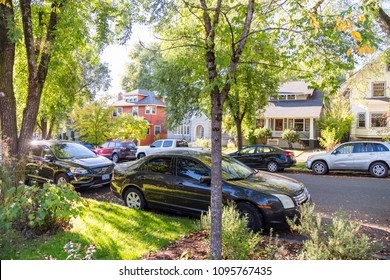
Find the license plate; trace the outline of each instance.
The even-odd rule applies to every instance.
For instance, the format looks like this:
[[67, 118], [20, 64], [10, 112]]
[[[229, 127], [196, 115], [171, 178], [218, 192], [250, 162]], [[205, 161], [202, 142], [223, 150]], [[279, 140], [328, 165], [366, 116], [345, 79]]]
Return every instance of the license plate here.
[[102, 175], [102, 180], [109, 180], [110, 178], [110, 174], [106, 174]]

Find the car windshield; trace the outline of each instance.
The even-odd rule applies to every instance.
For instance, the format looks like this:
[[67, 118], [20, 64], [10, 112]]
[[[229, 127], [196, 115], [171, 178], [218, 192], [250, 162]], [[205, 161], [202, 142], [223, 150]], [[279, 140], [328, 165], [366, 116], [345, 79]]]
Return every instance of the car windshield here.
[[53, 145], [51, 147], [56, 157], [60, 159], [79, 158], [87, 158], [96, 157], [96, 154], [91, 151], [87, 148], [80, 144], [74, 143], [61, 143]]
[[[231, 157], [227, 156], [223, 156], [222, 159], [222, 179], [225, 180], [240, 180], [248, 178], [250, 176], [256, 172], [250, 168], [237, 160]], [[208, 156], [207, 157], [203, 157], [201, 158], [202, 162], [209, 166], [211, 169], [211, 158], [212, 157]]]

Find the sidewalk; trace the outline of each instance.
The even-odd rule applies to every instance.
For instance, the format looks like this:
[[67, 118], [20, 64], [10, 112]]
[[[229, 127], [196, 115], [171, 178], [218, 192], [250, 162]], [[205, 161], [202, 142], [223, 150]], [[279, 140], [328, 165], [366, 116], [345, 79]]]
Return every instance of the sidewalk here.
[[323, 150], [317, 149], [313, 150], [306, 150], [301, 153], [296, 155], [295, 157], [298, 163], [299, 162], [306, 162], [306, 161], [309, 156], [323, 153], [327, 153]]

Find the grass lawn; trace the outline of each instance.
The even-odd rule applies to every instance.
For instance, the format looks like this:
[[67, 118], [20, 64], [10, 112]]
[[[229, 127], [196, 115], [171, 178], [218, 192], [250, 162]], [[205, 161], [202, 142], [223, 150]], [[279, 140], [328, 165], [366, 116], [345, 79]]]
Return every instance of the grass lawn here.
[[68, 232], [60, 232], [53, 235], [45, 235], [32, 240], [27, 240], [15, 233], [0, 234], [0, 259], [5, 260], [13, 259], [24, 260], [42, 260], [47, 256], [51, 256], [56, 259], [62, 260], [67, 258], [67, 253], [62, 250], [69, 239], [74, 243], [81, 243], [82, 247], [95, 243], [96, 247], [96, 252], [93, 256], [94, 259], [101, 260], [128, 260], [141, 259], [146, 253], [157, 250], [167, 245], [174, 240], [179, 239], [181, 235], [187, 234], [195, 229], [195, 220], [179, 217], [167, 216], [145, 211], [137, 211], [120, 205], [92, 200], [87, 200], [89, 205], [86, 209], [86, 215], [82, 218], [78, 218], [74, 220], [74, 227]]

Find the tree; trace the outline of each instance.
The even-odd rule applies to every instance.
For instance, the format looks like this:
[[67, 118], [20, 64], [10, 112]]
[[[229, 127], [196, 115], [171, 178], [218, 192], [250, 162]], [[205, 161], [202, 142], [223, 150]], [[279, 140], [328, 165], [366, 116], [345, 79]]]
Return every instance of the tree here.
[[88, 103], [81, 107], [76, 106], [72, 113], [68, 114], [72, 121], [72, 128], [78, 133], [78, 137], [86, 142], [88, 142], [95, 145], [99, 145], [106, 141], [109, 137], [109, 130], [112, 113], [113, 109], [108, 107], [104, 107], [100, 102], [94, 101], [96, 102]]
[[293, 147], [293, 143], [295, 143], [299, 141], [299, 133], [294, 130], [289, 129], [285, 129], [282, 134], [282, 139], [288, 142], [289, 148], [292, 149]]
[[110, 128], [108, 134], [109, 138], [123, 140], [132, 140], [137, 139], [141, 140], [145, 138], [149, 127], [149, 122], [142, 117], [137, 116], [133, 116], [130, 114], [125, 113], [118, 116], [111, 120], [109, 124]]
[[[114, 1], [86, 1], [44, 0], [40, 1], [20, 0], [19, 5], [15, 5], [13, 0], [0, 0], [0, 7], [0, 102], [0, 113], [2, 138], [9, 150], [10, 156], [16, 158], [22, 158], [26, 155], [29, 141], [33, 134], [39, 110], [42, 95], [53, 57], [77, 49], [77, 45], [82, 45], [86, 42], [94, 43], [94, 47], [99, 50], [112, 41], [116, 34], [121, 34], [121, 41], [126, 41], [131, 34], [131, 26], [135, 19], [141, 17], [138, 12], [139, 7], [124, 0]], [[15, 77], [14, 68], [18, 45], [19, 40], [24, 43], [25, 63], [27, 72], [25, 84], [26, 92], [24, 105], [20, 105], [23, 111], [19, 124], [17, 120], [17, 104], [15, 86], [13, 81]], [[79, 32], [78, 41], [72, 39], [73, 32]], [[16, 178], [15, 182], [18, 182], [20, 178]], [[61, 53], [55, 51], [61, 49]], [[113, 33], [112, 28], [117, 31]]]
[[[298, 0], [274, 1], [222, 1], [191, 0], [193, 1], [177, 1], [172, 20], [160, 23], [156, 28], [162, 40], [162, 51], [166, 65], [161, 68], [165, 70], [160, 79], [161, 91], [167, 96], [168, 108], [168, 122], [177, 124], [190, 112], [208, 107], [211, 117], [212, 142], [211, 199], [211, 214], [212, 218], [210, 255], [212, 259], [219, 259], [221, 255], [221, 206], [222, 202], [221, 181], [221, 142], [222, 116], [225, 103], [231, 96], [231, 89], [235, 86], [239, 65], [243, 63], [244, 51], [249, 51], [257, 36], [277, 36], [277, 47], [281, 58], [272, 64], [264, 63], [268, 67], [300, 71], [300, 76], [323, 88], [327, 85], [334, 92], [334, 86], [340, 83], [339, 76], [344, 70], [353, 68], [353, 59], [346, 54], [352, 43], [344, 33], [334, 31], [335, 23], [334, 17], [340, 12], [340, 6], [334, 6], [328, 1], [311, 2]], [[370, 32], [360, 32], [363, 39]], [[324, 79], [316, 79], [319, 72], [323, 75]], [[254, 63], [262, 63], [253, 56]], [[368, 25], [370, 22], [358, 23]], [[264, 50], [259, 49], [259, 54]]]

